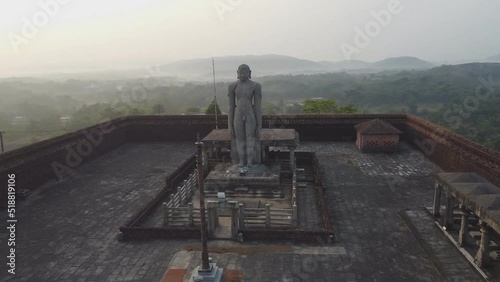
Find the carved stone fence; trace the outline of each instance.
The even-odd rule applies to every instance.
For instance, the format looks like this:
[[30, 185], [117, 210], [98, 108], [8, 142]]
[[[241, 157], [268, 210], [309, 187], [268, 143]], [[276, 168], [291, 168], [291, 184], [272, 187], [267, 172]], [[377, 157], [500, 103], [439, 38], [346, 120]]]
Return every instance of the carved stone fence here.
[[197, 183], [196, 180], [197, 170], [195, 170], [194, 173], [190, 174], [188, 178], [184, 180], [182, 186], [177, 187], [177, 192], [171, 195], [169, 202], [164, 202], [164, 206], [168, 208], [173, 208], [177, 207], [184, 206], [190, 201], [196, 188]]
[[168, 207], [167, 203], [163, 203], [163, 227], [170, 226], [200, 226], [201, 222], [200, 217], [200, 208], [193, 208], [192, 203], [189, 203], [187, 207]]
[[240, 206], [240, 213], [239, 217], [240, 221], [240, 229], [256, 228], [260, 228], [265, 227], [266, 229], [275, 228], [293, 228], [297, 227], [297, 209], [295, 204], [294, 209], [272, 209], [268, 203], [265, 208], [244, 208], [242, 203]]

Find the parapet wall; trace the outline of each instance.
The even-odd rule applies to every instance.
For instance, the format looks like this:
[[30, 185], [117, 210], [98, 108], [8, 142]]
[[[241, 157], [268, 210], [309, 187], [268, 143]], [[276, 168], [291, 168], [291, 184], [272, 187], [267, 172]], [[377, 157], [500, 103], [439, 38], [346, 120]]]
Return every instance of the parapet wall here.
[[424, 119], [411, 115], [407, 115], [405, 126], [403, 130], [403, 137], [409, 142], [419, 149], [426, 157], [446, 171], [451, 172], [474, 172], [484, 177], [500, 188], [500, 152], [488, 148], [475, 142], [465, 138], [447, 129], [432, 123]]
[[120, 118], [59, 136], [38, 142], [34, 144], [0, 154], [0, 183], [3, 183], [0, 193], [0, 207], [6, 207], [7, 201], [7, 178], [8, 174], [15, 174], [16, 184], [16, 192], [19, 200], [22, 194], [22, 189], [33, 190], [50, 181], [58, 181], [63, 179], [74, 169], [120, 146], [126, 142], [126, 133], [127, 127], [125, 118]]
[[[15, 150], [0, 154], [0, 183], [3, 183], [0, 193], [0, 207], [5, 207], [7, 191], [7, 174], [16, 173], [16, 190], [25, 189], [33, 190], [49, 181], [63, 178], [67, 172], [112, 150], [128, 142], [147, 142], [190, 141], [195, 142], [197, 133], [202, 137], [215, 128], [214, 115], [190, 116], [178, 116], [134, 116], [124, 117], [49, 139]], [[263, 117], [263, 128], [293, 128], [297, 130], [301, 141], [342, 141], [355, 142], [356, 132], [353, 125], [377, 118], [388, 122], [405, 133], [401, 136], [422, 151], [424, 155], [447, 171], [470, 171], [478, 173], [500, 187], [500, 153], [489, 149], [423, 119], [411, 115], [397, 114], [326, 114], [324, 115], [280, 115]], [[219, 128], [227, 128], [227, 115], [219, 115], [218, 120]], [[98, 136], [102, 135], [102, 141]]]

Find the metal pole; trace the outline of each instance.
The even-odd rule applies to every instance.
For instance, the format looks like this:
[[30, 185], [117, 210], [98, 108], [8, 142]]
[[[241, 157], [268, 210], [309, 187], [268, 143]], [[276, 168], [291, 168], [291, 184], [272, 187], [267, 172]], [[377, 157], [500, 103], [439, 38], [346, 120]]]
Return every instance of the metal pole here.
[[214, 93], [214, 101], [215, 117], [215, 121], [216, 129], [218, 129], [218, 118], [217, 107], [216, 90], [215, 70], [215, 68], [214, 59], [212, 58], [213, 73], [213, 77]]
[[203, 144], [200, 140], [199, 133], [198, 133], [196, 145], [197, 151], [196, 159], [197, 165], [198, 180], [198, 184], [200, 196], [200, 212], [201, 230], [202, 252], [202, 261], [201, 270], [206, 271], [210, 271], [209, 258], [208, 254], [207, 239], [207, 230], [205, 208], [204, 184], [203, 161], [203, 156], [202, 154]]
[[3, 133], [5, 132], [0, 131], [0, 137], [1, 149], [2, 153], [4, 153], [4, 149], [3, 138]]

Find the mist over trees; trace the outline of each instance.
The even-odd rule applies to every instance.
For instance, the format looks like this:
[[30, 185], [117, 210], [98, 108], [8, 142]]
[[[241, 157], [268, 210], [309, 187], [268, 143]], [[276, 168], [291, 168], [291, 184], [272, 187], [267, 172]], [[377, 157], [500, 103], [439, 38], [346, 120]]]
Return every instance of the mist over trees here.
[[[353, 74], [342, 72], [306, 75], [278, 75], [253, 78], [263, 86], [263, 114], [286, 114], [334, 112], [341, 113], [409, 113], [421, 116], [492, 148], [500, 150], [500, 85], [500, 63], [443, 66], [427, 70], [387, 71], [363, 74]], [[191, 82], [181, 83], [156, 76], [145, 83], [144, 79], [84, 80], [71, 79], [58, 81], [29, 78], [0, 79], [0, 130], [5, 131], [4, 138], [6, 143], [20, 146], [95, 124], [101, 121], [127, 115], [213, 114], [215, 109], [212, 82]], [[217, 82], [218, 114], [226, 114], [228, 107], [227, 82]]]

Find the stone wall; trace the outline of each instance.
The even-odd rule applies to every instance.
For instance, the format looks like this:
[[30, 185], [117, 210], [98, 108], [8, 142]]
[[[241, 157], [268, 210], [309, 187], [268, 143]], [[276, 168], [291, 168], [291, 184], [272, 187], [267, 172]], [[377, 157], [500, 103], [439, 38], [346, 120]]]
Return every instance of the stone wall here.
[[359, 149], [363, 152], [392, 152], [398, 149], [399, 138], [399, 134], [361, 134], [358, 132], [358, 138], [356, 142]]
[[[108, 122], [46, 140], [15, 150], [0, 154], [0, 183], [4, 183], [0, 192], [0, 207], [5, 207], [7, 190], [7, 174], [16, 173], [17, 191], [24, 188], [32, 190], [51, 180], [57, 180], [59, 175], [63, 177], [66, 169], [72, 169], [128, 142], [181, 141], [195, 141], [197, 132], [202, 137], [215, 128], [214, 116], [136, 116], [119, 118]], [[401, 114], [349, 114], [333, 115], [284, 115], [263, 117], [263, 128], [295, 128], [299, 134], [301, 141], [344, 141], [355, 142], [357, 136], [353, 125], [377, 118], [387, 122], [404, 132], [402, 138], [419, 148], [427, 157], [447, 171], [471, 171], [480, 174], [500, 187], [500, 153], [487, 148], [418, 117]], [[220, 128], [227, 128], [227, 115], [221, 115], [218, 119]], [[97, 136], [100, 131], [104, 134], [101, 143], [87, 136], [92, 135]], [[90, 153], [85, 148], [91, 143]], [[58, 168], [57, 173], [54, 165]]]
[[7, 184], [7, 174], [16, 174], [16, 190], [19, 201], [21, 194], [21, 190], [26, 189], [33, 190], [45, 183], [51, 181], [58, 181], [63, 179], [74, 169], [120, 146], [126, 142], [126, 134], [127, 126], [125, 118], [116, 119], [111, 122], [107, 122], [42, 141], [38, 142], [34, 144], [0, 154], [0, 183], [5, 183], [0, 192], [0, 207], [6, 207]]
[[500, 187], [500, 153], [463, 137], [449, 130], [418, 117], [411, 115], [406, 115], [406, 123], [403, 132], [403, 138], [415, 146], [428, 158], [447, 172], [476, 172], [490, 181], [495, 185]]

